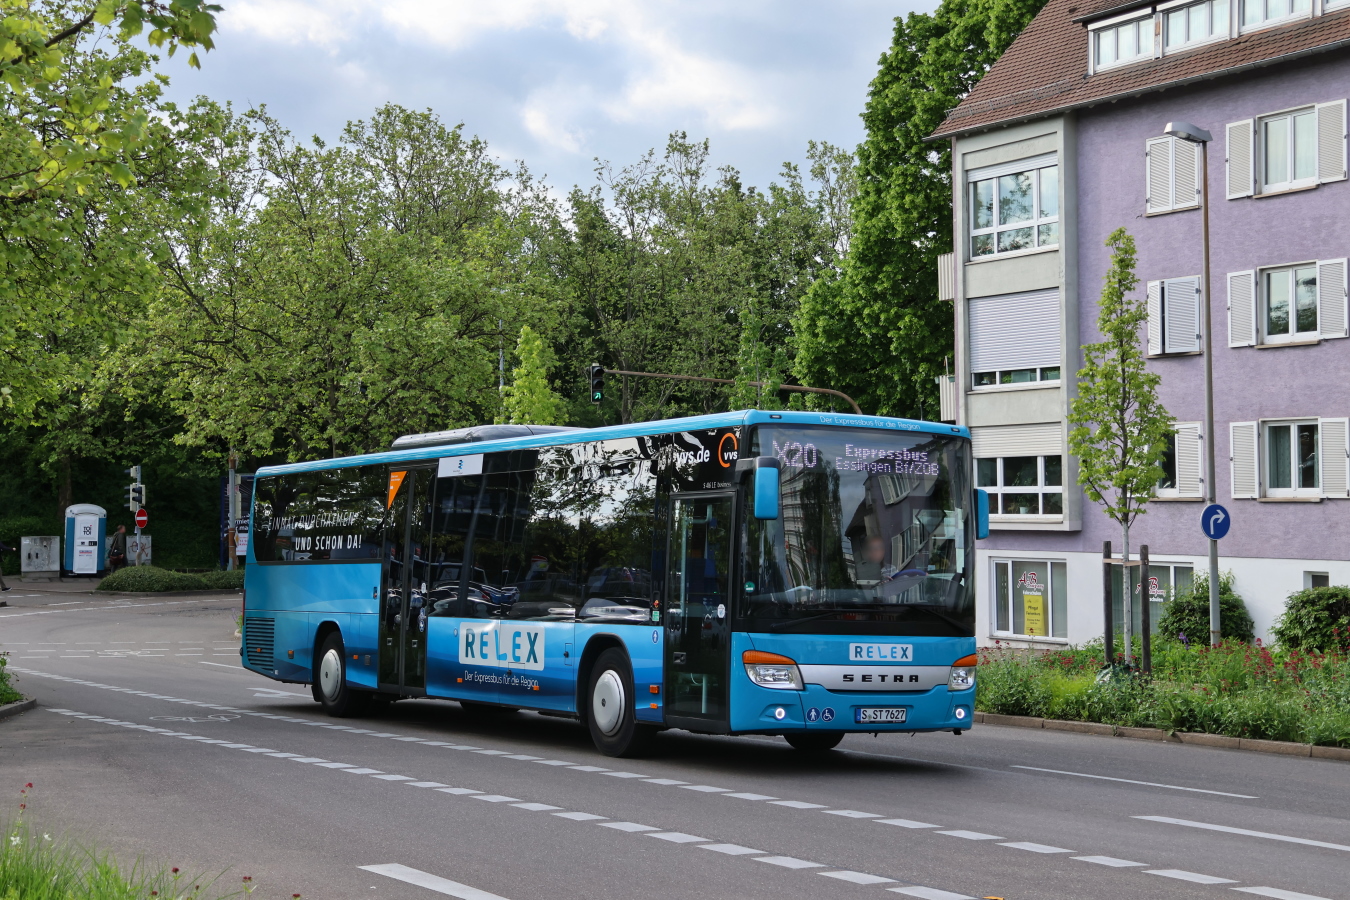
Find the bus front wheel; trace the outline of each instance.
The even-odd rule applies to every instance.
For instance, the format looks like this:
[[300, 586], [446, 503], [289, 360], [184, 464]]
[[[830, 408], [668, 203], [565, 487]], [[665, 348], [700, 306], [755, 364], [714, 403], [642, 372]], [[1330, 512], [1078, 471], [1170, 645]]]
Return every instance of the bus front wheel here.
[[315, 671], [314, 692], [316, 698], [331, 717], [348, 717], [362, 714], [368, 706], [369, 694], [365, 692], [355, 691], [348, 686], [345, 675], [345, 650], [340, 634], [336, 630], [327, 636], [320, 651]]
[[637, 724], [634, 709], [635, 698], [631, 668], [627, 655], [614, 647], [602, 652], [590, 672], [587, 708], [587, 722], [594, 744], [604, 754], [611, 757], [629, 757], [639, 755], [647, 749], [656, 731], [655, 727]]
[[813, 731], [809, 732], [788, 734], [784, 735], [785, 740], [795, 749], [802, 752], [815, 753], [824, 752], [835, 748], [842, 740], [844, 736], [843, 732]]

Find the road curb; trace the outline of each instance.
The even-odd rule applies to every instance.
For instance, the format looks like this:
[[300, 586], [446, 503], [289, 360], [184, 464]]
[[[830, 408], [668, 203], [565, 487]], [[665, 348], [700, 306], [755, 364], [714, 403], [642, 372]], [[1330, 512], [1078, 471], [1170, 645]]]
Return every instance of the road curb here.
[[38, 702], [34, 699], [29, 699], [9, 703], [0, 706], [0, 720], [11, 717], [28, 710], [36, 708]]
[[237, 596], [243, 591], [232, 589], [208, 589], [206, 590], [121, 592], [96, 590], [91, 592], [94, 597], [125, 598], [180, 597], [206, 597], [211, 596], [232, 597]]
[[1281, 755], [1350, 761], [1350, 748], [1333, 747], [1291, 742], [1241, 738], [1205, 733], [1173, 732], [1155, 728], [1119, 726], [1109, 724], [974, 712], [974, 723], [982, 724], [1050, 730], [1096, 735], [1187, 744], [1199, 746]]

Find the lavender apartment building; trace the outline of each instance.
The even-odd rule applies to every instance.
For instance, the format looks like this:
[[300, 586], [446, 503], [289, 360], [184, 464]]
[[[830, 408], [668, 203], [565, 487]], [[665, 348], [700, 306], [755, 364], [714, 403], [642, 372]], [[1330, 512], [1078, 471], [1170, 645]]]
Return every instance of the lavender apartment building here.
[[[1137, 240], [1140, 287], [1150, 307], [1145, 342], [1151, 369], [1161, 375], [1161, 399], [1178, 424], [1157, 497], [1132, 530], [1131, 543], [1148, 543], [1159, 580], [1149, 607], [1155, 621], [1167, 590], [1206, 570], [1207, 542], [1201, 531], [1205, 441], [1215, 442], [1218, 500], [1232, 512], [1232, 530], [1220, 544], [1220, 568], [1231, 573], [1263, 637], [1293, 590], [1321, 584], [1350, 584], [1350, 362], [1346, 259], [1350, 254], [1350, 183], [1347, 179], [1346, 98], [1350, 96], [1350, 0], [1176, 0], [1166, 3], [1111, 0], [1052, 0], [932, 137], [952, 143], [956, 250], [939, 277], [945, 297], [954, 300], [958, 373], [944, 392], [944, 417], [971, 427], [979, 484], [992, 493], [992, 533], [979, 547], [979, 636], [1032, 647], [1085, 641], [1101, 634], [1101, 542], [1120, 542], [1119, 528], [1076, 488], [1076, 461], [1067, 453], [1067, 419], [1083, 344], [1097, 340], [1096, 307], [1108, 261], [1105, 237], [1123, 225]], [[1207, 184], [1210, 210], [1212, 342], [1201, 335], [1202, 224], [1200, 147], [1163, 134], [1176, 119], [1210, 130]], [[1216, 433], [1204, 431], [1204, 362], [1213, 353]]]

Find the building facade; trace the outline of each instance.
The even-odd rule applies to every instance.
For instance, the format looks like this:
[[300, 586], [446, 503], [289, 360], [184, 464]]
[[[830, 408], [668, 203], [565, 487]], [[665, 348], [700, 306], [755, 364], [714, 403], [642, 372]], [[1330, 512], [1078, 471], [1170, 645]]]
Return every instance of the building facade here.
[[[1215, 443], [1217, 499], [1232, 513], [1232, 530], [1220, 543], [1220, 570], [1232, 572], [1261, 637], [1266, 635], [1291, 592], [1316, 584], [1350, 584], [1350, 351], [1346, 259], [1350, 254], [1350, 187], [1346, 166], [1346, 100], [1350, 92], [1350, 0], [1210, 0], [1164, 3], [1052, 0], [934, 135], [952, 143], [955, 233], [952, 272], [956, 333], [955, 419], [971, 428], [979, 483], [991, 493], [992, 535], [980, 544], [980, 636], [1034, 646], [1084, 641], [1102, 634], [1102, 546], [1109, 539], [1120, 550], [1120, 529], [1076, 487], [1077, 465], [1067, 451], [1067, 423], [1084, 344], [1099, 340], [1096, 305], [1109, 259], [1106, 236], [1122, 226], [1137, 240], [1139, 292], [1148, 300], [1149, 322], [1140, 337], [1177, 427], [1156, 497], [1131, 530], [1131, 546], [1149, 545], [1157, 579], [1149, 607], [1155, 623], [1167, 592], [1206, 570], [1208, 543], [1201, 530], [1206, 440]], [[1210, 288], [1212, 339], [1206, 345], [1202, 325], [1202, 186], [1208, 190], [1211, 237]], [[1172, 121], [1191, 122], [1212, 133], [1205, 180], [1201, 147], [1163, 134]], [[1213, 353], [1216, 434], [1204, 433], [1204, 356]]]

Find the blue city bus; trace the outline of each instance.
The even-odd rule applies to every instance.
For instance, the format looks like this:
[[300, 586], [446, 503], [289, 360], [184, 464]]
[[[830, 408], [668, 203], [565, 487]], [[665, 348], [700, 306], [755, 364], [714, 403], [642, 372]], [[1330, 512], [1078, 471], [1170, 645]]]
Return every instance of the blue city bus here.
[[973, 721], [975, 672], [974, 541], [987, 533], [987, 498], [973, 487], [969, 433], [962, 427], [875, 416], [796, 412], [738, 412], [592, 429], [506, 425], [400, 437], [389, 452], [261, 468], [254, 479], [240, 655], [246, 668], [279, 681], [311, 685], [314, 698], [333, 717], [361, 715], [375, 704], [403, 698], [442, 698], [476, 711], [527, 709], [581, 720], [603, 754], [638, 754], [659, 730], [677, 728], [699, 733], [781, 735], [800, 751], [830, 750], [849, 732], [963, 732]]

